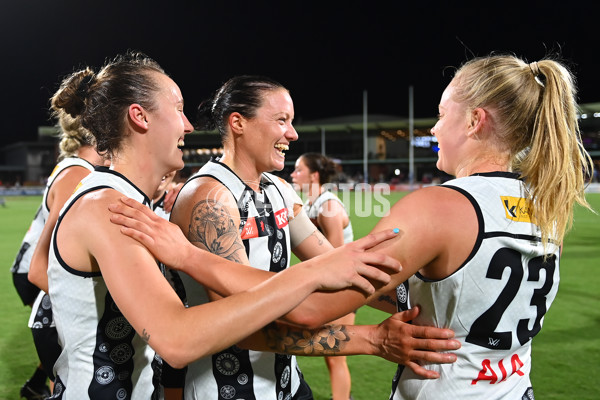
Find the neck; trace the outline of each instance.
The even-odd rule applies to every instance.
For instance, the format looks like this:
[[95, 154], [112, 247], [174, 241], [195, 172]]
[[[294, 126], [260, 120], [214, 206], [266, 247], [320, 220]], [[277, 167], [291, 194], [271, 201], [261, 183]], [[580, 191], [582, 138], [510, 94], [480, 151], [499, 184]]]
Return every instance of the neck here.
[[77, 151], [77, 156], [82, 159], [87, 161], [94, 166], [99, 165], [103, 165], [104, 163], [103, 157], [100, 156], [96, 151], [94, 147], [90, 146], [83, 146]]
[[122, 149], [119, 153], [114, 155], [111, 160], [111, 169], [125, 176], [149, 198], [152, 199], [157, 189], [161, 182], [164, 175], [171, 171], [158, 171], [158, 166], [154, 164], [153, 158], [147, 155], [143, 156], [136, 151], [131, 149]]
[[242, 181], [256, 192], [260, 191], [259, 185], [262, 172], [265, 171], [259, 171], [255, 163], [248, 157], [244, 156], [244, 154], [237, 153], [231, 148], [226, 147], [220, 160], [224, 164], [228, 166]]
[[498, 162], [484, 161], [482, 162], [472, 163], [468, 163], [464, 165], [459, 166], [456, 170], [455, 176], [458, 178], [472, 175], [476, 173], [499, 172], [510, 172], [511, 170], [509, 163]]
[[308, 198], [311, 204], [312, 203], [320, 196], [320, 195], [323, 191], [323, 189], [321, 185], [317, 183], [310, 183], [308, 189]]

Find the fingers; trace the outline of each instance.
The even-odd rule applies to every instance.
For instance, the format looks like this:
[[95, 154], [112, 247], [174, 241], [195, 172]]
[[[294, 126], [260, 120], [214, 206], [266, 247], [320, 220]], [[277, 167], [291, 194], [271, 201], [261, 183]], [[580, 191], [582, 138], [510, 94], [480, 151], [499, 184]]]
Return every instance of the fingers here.
[[[146, 223], [138, 221], [137, 219], [119, 214], [110, 214], [110, 221], [115, 224], [124, 227], [143, 232], [147, 233], [149, 232], [145, 232], [146, 229], [151, 230], [151, 229]], [[130, 236], [132, 235], [127, 235]]]
[[130, 218], [133, 218], [139, 220], [144, 220], [144, 217], [148, 218], [153, 219], [156, 215], [150, 208], [131, 198], [124, 196], [120, 198], [121, 203], [114, 203], [109, 205], [109, 210], [114, 213], [120, 214]]
[[439, 373], [435, 371], [428, 370], [414, 362], [409, 362], [405, 364], [405, 365], [412, 370], [415, 374], [427, 379], [436, 379], [440, 377]]
[[417, 317], [421, 309], [417, 306], [414, 307], [408, 310], [397, 313], [393, 316], [398, 319], [399, 319], [404, 322], [408, 322], [412, 320]]
[[418, 361], [432, 363], [436, 364], [451, 363], [455, 362], [457, 360], [457, 356], [452, 353], [440, 353], [425, 351], [421, 351], [417, 350], [411, 353], [411, 361]]
[[387, 229], [376, 233], [371, 233], [364, 237], [354, 242], [353, 242], [359, 249], [366, 250], [376, 246], [384, 242], [393, 238], [397, 237], [400, 231], [397, 228], [392, 230]]
[[397, 272], [401, 270], [401, 265], [398, 260], [394, 259], [393, 257], [382, 254], [375, 252], [360, 252], [357, 256], [358, 260], [363, 263], [380, 268], [383, 268], [391, 271], [392, 272]]
[[[153, 242], [152, 238], [144, 233], [138, 230], [126, 227], [127, 226], [122, 226], [120, 229], [121, 233], [132, 238], [136, 240], [146, 247], [148, 248]], [[112, 216], [111, 219], [112, 221]]]
[[375, 289], [373, 285], [366, 279], [360, 275], [356, 275], [356, 277], [351, 281], [352, 285], [362, 290], [368, 294], [369, 295], [375, 292]]
[[[454, 333], [452, 330], [448, 329], [432, 327], [424, 326], [413, 326], [414, 330], [412, 334], [413, 337], [427, 339], [450, 339], [454, 337]], [[430, 348], [434, 350], [434, 348]]]
[[[362, 276], [368, 278], [381, 282], [385, 285], [391, 281], [391, 277], [386, 273], [375, 267], [366, 264], [363, 266], [359, 266], [356, 271]], [[368, 293], [371, 294], [371, 292]]]
[[415, 341], [414, 346], [415, 349], [424, 350], [435, 352], [444, 351], [456, 350], [460, 348], [461, 344], [458, 340], [452, 339], [424, 339], [414, 338]]

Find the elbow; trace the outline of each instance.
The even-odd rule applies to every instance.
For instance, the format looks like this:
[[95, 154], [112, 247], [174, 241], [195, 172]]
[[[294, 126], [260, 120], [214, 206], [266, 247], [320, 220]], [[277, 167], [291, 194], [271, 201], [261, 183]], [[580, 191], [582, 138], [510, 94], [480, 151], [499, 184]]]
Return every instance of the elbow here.
[[30, 269], [27, 276], [29, 281], [30, 282], [39, 288], [43, 290], [44, 290], [45, 285], [44, 284], [43, 277], [38, 274], [35, 273]]
[[218, 350], [213, 348], [208, 343], [198, 346], [196, 342], [194, 350], [189, 349], [192, 345], [190, 342], [182, 338], [163, 337], [162, 340], [152, 338], [149, 343], [153, 350], [165, 361], [172, 367], [176, 369], [181, 369], [185, 367], [189, 364], [199, 359], [210, 355]]
[[329, 321], [323, 319], [321, 315], [317, 311], [312, 312], [308, 312], [295, 310], [285, 315], [282, 319], [286, 322], [294, 325], [301, 328], [306, 329], [315, 329], [320, 327]]
[[170, 343], [161, 345], [159, 344], [153, 343], [151, 347], [160, 355], [162, 359], [166, 362], [172, 367], [176, 369], [182, 369], [195, 360], [190, 357], [190, 353], [188, 348], [188, 351], [182, 351], [182, 349], [185, 349], [185, 346], [174, 345]]
[[172, 367], [176, 369], [181, 369], [187, 366], [190, 363], [181, 357], [170, 353], [166, 353], [162, 354], [157, 352], [165, 362], [166, 362]]

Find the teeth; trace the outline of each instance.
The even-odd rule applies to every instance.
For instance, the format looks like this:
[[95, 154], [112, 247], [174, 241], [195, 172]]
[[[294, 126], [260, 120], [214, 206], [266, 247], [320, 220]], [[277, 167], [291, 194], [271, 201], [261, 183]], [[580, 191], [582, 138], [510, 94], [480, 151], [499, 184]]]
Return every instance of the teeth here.
[[183, 139], [179, 139], [178, 142], [177, 146], [179, 147], [183, 147], [184, 145], [184, 141]]
[[289, 150], [289, 146], [285, 144], [275, 144], [277, 145], [273, 146], [281, 152]]

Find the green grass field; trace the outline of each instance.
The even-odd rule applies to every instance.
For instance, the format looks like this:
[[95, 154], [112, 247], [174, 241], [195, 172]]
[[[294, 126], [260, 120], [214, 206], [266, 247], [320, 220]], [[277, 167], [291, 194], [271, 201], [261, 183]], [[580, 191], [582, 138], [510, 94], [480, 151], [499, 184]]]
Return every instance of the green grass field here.
[[[537, 399], [573, 399], [580, 400], [600, 398], [600, 391], [597, 387], [600, 375], [600, 216], [577, 207], [574, 228], [566, 237], [561, 266], [561, 281], [558, 295], [552, 307], [546, 316], [542, 331], [534, 340], [532, 378]], [[0, 207], [0, 268], [4, 268], [4, 273], [0, 274], [0, 303], [3, 326], [0, 335], [0, 400], [13, 400], [18, 398], [19, 388], [30, 376], [37, 364], [31, 334], [27, 324], [29, 309], [21, 304], [14, 288], [9, 270], [24, 234], [40, 201], [41, 197], [7, 197], [5, 207]], [[383, 359], [367, 356], [355, 356], [348, 359], [353, 378], [353, 396], [358, 400], [388, 399], [390, 383], [396, 367]], [[317, 400], [327, 400], [330, 396], [328, 376], [324, 361], [319, 358], [300, 358], [299, 362]], [[356, 238], [365, 235], [376, 224], [378, 217], [352, 217]], [[358, 311], [356, 323], [365, 324], [378, 323], [386, 317], [384, 313], [365, 307]], [[600, 210], [600, 194], [592, 194], [587, 197], [595, 210]], [[392, 203], [403, 194], [394, 193], [387, 197]]]

